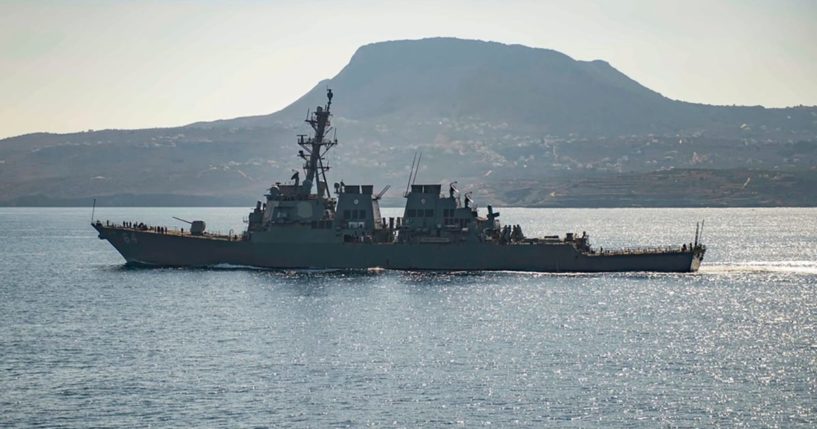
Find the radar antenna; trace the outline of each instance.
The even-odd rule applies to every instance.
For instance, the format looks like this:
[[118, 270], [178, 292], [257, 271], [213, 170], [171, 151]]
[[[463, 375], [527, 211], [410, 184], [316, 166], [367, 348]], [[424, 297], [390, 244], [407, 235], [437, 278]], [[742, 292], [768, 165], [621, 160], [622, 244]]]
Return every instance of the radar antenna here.
[[420, 164], [422, 157], [422, 152], [420, 152], [418, 157], [417, 162], [414, 173], [414, 177], [412, 178], [411, 183], [413, 185], [415, 183], [416, 179], [418, 173], [420, 168]]
[[408, 195], [410, 186], [412, 182], [412, 178], [414, 169], [417, 159], [418, 152], [415, 152], [414, 155], [410, 169], [409, 175], [405, 192], [404, 193], [404, 197]]
[[332, 129], [329, 119], [331, 115], [330, 110], [334, 93], [327, 87], [327, 102], [324, 107], [318, 106], [314, 112], [309, 113], [305, 122], [311, 126], [314, 132], [313, 136], [307, 139], [305, 135], [300, 135], [297, 142], [304, 150], [305, 167], [306, 176], [301, 186], [301, 194], [307, 195], [311, 193], [314, 181], [317, 183], [318, 196], [324, 196], [329, 197], [329, 193], [325, 173], [330, 167], [324, 164], [323, 159], [327, 151], [337, 144], [337, 139], [325, 139], [326, 133]]

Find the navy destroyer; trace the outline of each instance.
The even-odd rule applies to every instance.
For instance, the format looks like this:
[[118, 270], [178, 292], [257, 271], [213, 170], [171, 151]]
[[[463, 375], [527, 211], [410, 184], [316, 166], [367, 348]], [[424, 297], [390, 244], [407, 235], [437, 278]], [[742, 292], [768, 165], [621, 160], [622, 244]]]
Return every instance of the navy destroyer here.
[[264, 201], [258, 201], [248, 217], [246, 230], [239, 235], [225, 235], [208, 232], [204, 220], [192, 221], [186, 231], [131, 222], [120, 224], [91, 220], [101, 239], [108, 240], [130, 265], [200, 267], [225, 265], [283, 269], [382, 269], [459, 271], [470, 270], [500, 270], [546, 272], [613, 272], [630, 271], [693, 272], [698, 270], [706, 250], [696, 235], [693, 243], [657, 248], [594, 249], [587, 234], [568, 233], [563, 236], [526, 237], [520, 225], [502, 226], [497, 213], [490, 205], [482, 216], [467, 194], [463, 198], [453, 184], [444, 193], [441, 184], [415, 184], [418, 159], [413, 164], [404, 196], [406, 201], [402, 217], [382, 217], [379, 204], [385, 190], [375, 194], [373, 185], [328, 184], [326, 153], [339, 142], [329, 137], [333, 91], [327, 89], [327, 102], [309, 115], [306, 121], [312, 128], [312, 135], [298, 135], [299, 155], [303, 162], [303, 181], [297, 171], [287, 183], [276, 183], [269, 188]]

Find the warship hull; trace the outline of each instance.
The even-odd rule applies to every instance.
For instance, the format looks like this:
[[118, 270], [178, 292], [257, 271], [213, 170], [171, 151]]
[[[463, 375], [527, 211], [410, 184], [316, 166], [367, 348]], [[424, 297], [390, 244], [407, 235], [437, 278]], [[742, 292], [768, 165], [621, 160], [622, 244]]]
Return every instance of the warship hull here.
[[401, 270], [446, 271], [472, 271], [591, 272], [620, 272], [635, 271], [658, 272], [696, 272], [703, 256], [702, 252], [687, 249], [637, 250], [598, 253], [581, 251], [569, 242], [544, 242], [532, 244], [501, 244], [493, 242], [431, 243], [366, 243], [362, 242], [312, 243], [262, 243], [219, 236], [196, 236], [180, 234], [166, 234], [94, 223], [100, 239], [108, 240], [129, 264], [150, 266], [181, 267], [243, 266], [270, 269], [362, 269], [377, 268]]

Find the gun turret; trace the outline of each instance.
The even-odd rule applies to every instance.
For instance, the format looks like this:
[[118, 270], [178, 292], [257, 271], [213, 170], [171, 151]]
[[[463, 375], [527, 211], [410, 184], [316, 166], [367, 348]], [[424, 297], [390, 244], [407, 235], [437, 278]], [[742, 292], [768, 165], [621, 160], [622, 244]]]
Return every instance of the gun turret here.
[[186, 223], [190, 225], [190, 234], [193, 235], [199, 236], [203, 235], [206, 229], [206, 224], [204, 221], [200, 220], [189, 221], [184, 219], [173, 216], [173, 218], [182, 222]]

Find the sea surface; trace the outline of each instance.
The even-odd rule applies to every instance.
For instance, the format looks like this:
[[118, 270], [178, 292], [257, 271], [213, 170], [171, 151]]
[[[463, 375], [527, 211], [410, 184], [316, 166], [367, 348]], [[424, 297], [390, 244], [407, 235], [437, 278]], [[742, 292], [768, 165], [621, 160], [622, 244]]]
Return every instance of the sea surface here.
[[[656, 245], [692, 242], [696, 220], [705, 219], [703, 240], [709, 247], [701, 272], [694, 274], [593, 274], [362, 272], [289, 272], [243, 269], [150, 269], [126, 267], [120, 255], [90, 228], [91, 208], [0, 208], [0, 427], [482, 427], [817, 427], [817, 209], [499, 209], [504, 222], [520, 224], [528, 236], [587, 231], [596, 246]], [[233, 208], [96, 208], [96, 218], [184, 227], [170, 216], [207, 220], [209, 229], [241, 231], [248, 210]]]

